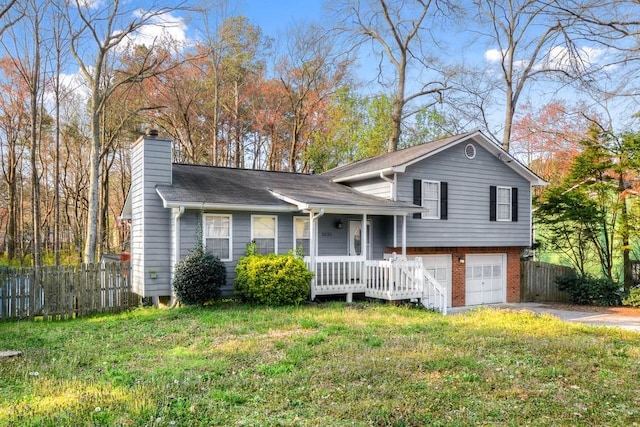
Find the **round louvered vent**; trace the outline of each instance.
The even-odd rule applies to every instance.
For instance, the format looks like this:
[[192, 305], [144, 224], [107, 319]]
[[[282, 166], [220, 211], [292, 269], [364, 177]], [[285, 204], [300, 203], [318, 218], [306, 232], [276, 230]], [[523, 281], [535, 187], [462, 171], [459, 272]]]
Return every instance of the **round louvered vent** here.
[[476, 149], [474, 145], [472, 144], [467, 144], [465, 147], [465, 154], [468, 159], [472, 159], [475, 158], [476, 154]]

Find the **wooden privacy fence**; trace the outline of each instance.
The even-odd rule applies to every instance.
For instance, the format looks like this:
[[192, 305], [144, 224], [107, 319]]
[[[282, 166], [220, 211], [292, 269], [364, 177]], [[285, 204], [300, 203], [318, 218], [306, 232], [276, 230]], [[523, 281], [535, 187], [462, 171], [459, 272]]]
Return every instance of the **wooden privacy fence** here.
[[574, 272], [572, 268], [558, 265], [535, 261], [522, 261], [521, 266], [521, 300], [524, 302], [538, 301], [557, 302], [569, 302], [569, 295], [565, 292], [558, 291], [555, 281], [556, 278], [568, 275]]
[[83, 265], [79, 267], [65, 266], [55, 267], [51, 266], [41, 267], [38, 272], [32, 268], [0, 268], [0, 319], [33, 319], [40, 316], [45, 320], [67, 319], [97, 313], [121, 311], [138, 305], [139, 297], [131, 291], [129, 268], [117, 263]]

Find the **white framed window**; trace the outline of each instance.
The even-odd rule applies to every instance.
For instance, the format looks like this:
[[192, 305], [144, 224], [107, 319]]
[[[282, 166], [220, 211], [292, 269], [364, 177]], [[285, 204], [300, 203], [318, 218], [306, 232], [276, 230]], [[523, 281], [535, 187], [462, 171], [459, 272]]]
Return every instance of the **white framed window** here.
[[511, 187], [497, 187], [496, 208], [496, 221], [511, 221], [512, 207], [512, 191]]
[[422, 218], [427, 219], [440, 219], [440, 182], [423, 180], [422, 183], [422, 207], [428, 211], [422, 214]]
[[205, 214], [203, 217], [203, 239], [204, 249], [217, 257], [223, 261], [232, 261], [232, 215], [220, 214]]
[[258, 253], [262, 254], [277, 253], [277, 216], [269, 215], [251, 215], [251, 241], [256, 243]]
[[294, 238], [293, 247], [296, 252], [300, 247], [303, 254], [306, 256], [310, 255], [310, 222], [309, 217], [294, 217], [294, 224], [293, 222], [294, 230]]

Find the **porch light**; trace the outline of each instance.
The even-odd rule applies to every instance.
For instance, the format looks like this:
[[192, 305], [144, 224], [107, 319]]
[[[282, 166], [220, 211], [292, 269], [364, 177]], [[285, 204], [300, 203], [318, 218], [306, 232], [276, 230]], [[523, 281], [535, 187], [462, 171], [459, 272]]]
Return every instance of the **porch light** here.
[[459, 263], [464, 264], [465, 262], [465, 258], [463, 256], [459, 256], [458, 259]]
[[343, 223], [341, 219], [338, 219], [335, 224], [336, 229], [342, 229], [343, 227]]

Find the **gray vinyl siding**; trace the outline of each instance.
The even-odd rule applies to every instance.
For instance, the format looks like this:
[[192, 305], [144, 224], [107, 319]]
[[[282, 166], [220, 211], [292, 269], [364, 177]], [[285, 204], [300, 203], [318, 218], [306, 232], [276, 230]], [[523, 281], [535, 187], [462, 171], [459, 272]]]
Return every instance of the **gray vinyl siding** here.
[[348, 184], [354, 189], [363, 193], [371, 195], [385, 199], [390, 200], [392, 199], [392, 184], [383, 180], [379, 178], [374, 179], [369, 179], [361, 181], [355, 182]]
[[131, 189], [132, 193], [131, 251], [132, 257], [132, 281], [135, 292], [146, 297], [171, 295], [171, 267], [170, 269], [171, 251], [170, 233], [171, 225], [171, 211], [163, 208], [161, 199], [155, 190], [156, 185], [171, 184], [171, 141], [161, 139], [143, 139], [136, 143], [132, 151], [132, 164], [143, 166], [133, 168], [133, 172]]
[[[465, 144], [460, 144], [408, 167], [404, 174], [398, 174], [397, 200], [413, 201], [413, 180], [418, 179], [448, 182], [448, 220], [414, 218], [409, 215], [407, 226], [407, 246], [421, 247], [494, 246], [530, 246], [530, 210], [531, 188], [530, 183], [497, 158], [476, 144], [476, 158], [468, 159], [464, 153]], [[490, 186], [518, 187], [518, 222], [489, 221], [489, 191]]]

